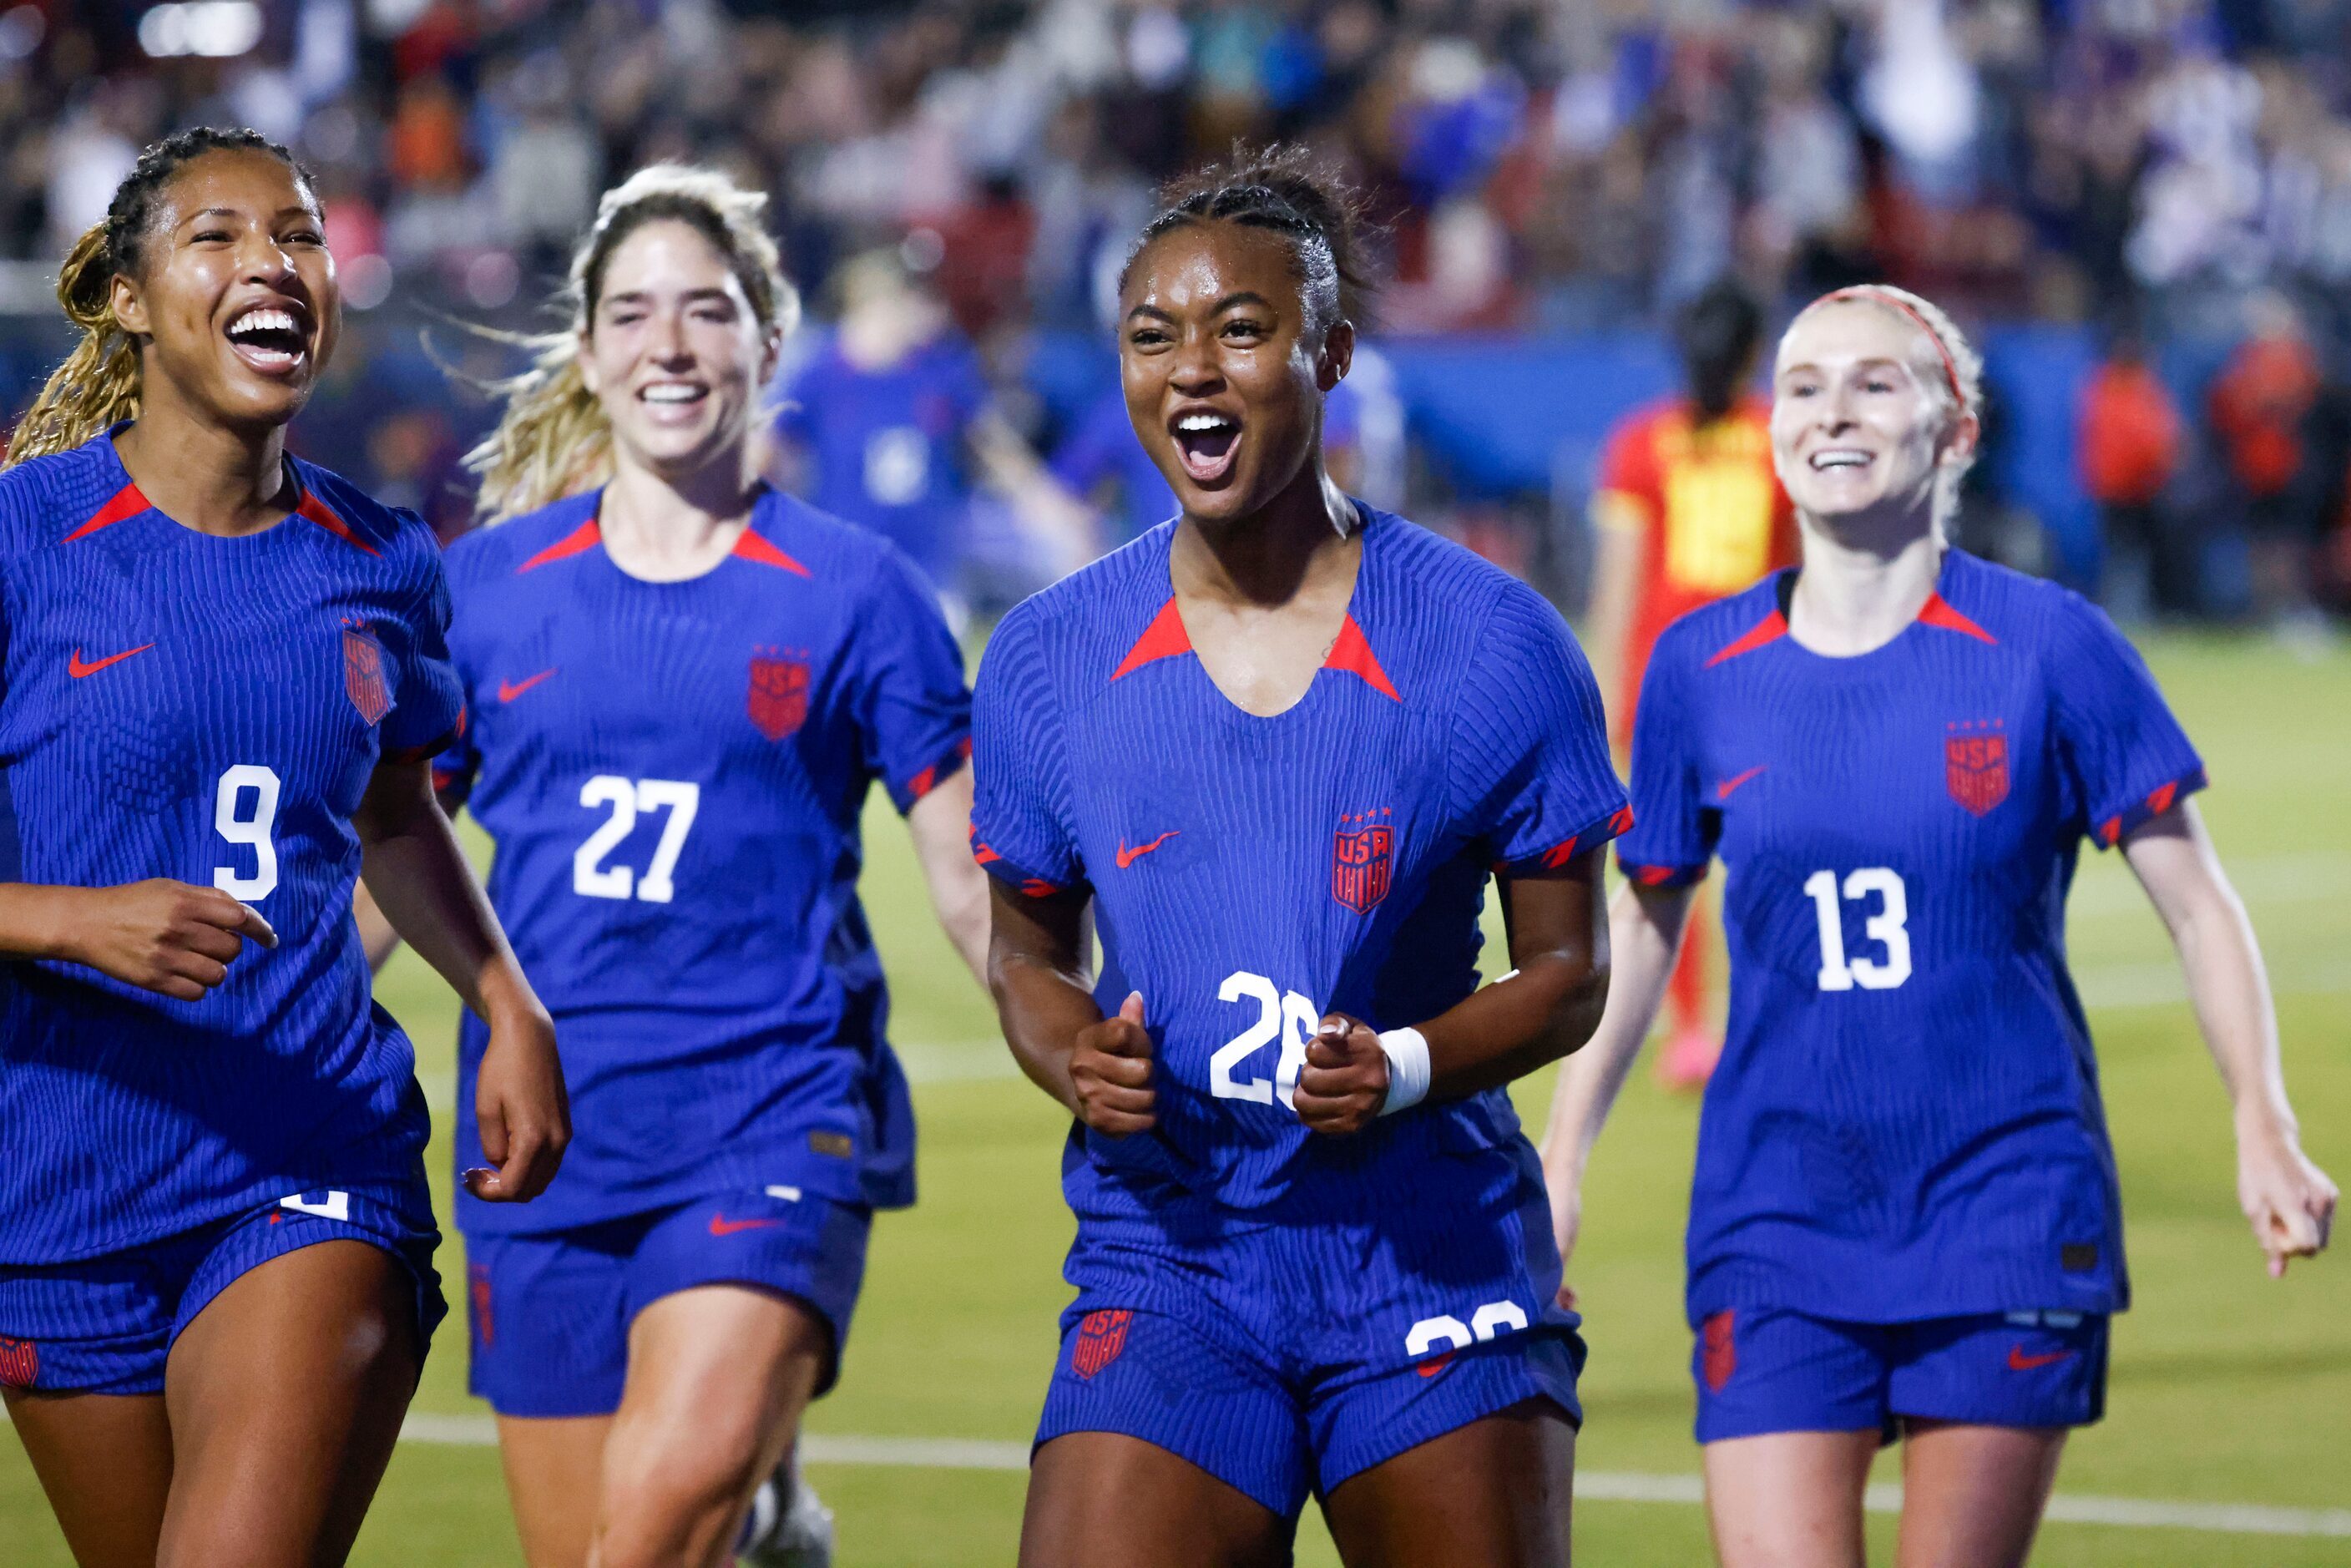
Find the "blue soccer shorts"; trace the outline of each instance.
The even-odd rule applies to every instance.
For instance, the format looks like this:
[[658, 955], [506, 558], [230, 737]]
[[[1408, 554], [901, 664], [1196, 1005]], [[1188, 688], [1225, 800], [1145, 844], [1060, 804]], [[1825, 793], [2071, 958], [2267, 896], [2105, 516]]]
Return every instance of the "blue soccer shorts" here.
[[1082, 1224], [1067, 1269], [1081, 1292], [1068, 1312], [1036, 1444], [1081, 1430], [1122, 1433], [1169, 1450], [1287, 1519], [1357, 1474], [1442, 1435], [1531, 1399], [1546, 1399], [1580, 1425], [1575, 1383], [1585, 1355], [1575, 1316], [1557, 1307], [1558, 1257], [1549, 1243], [1549, 1212], [1538, 1185], [1528, 1201], [1479, 1215], [1467, 1206], [1452, 1229], [1374, 1219], [1306, 1225], [1230, 1225], [1211, 1241], [1151, 1239], [1134, 1224]]
[[1876, 1430], [1891, 1442], [1909, 1419], [2023, 1427], [2074, 1427], [2095, 1423], [2103, 1414], [2110, 1321], [2105, 1314], [2056, 1311], [2024, 1311], [1882, 1324], [1831, 1320], [1784, 1310], [1740, 1308], [1715, 1312], [1701, 1322], [1691, 1362], [1698, 1396], [1696, 1434], [1699, 1443], [1779, 1432]]
[[421, 1177], [410, 1187], [317, 1190], [299, 1194], [148, 1244], [88, 1260], [51, 1265], [0, 1266], [0, 1384], [47, 1391], [127, 1395], [161, 1393], [171, 1347], [197, 1314], [235, 1280], [266, 1262], [319, 1242], [354, 1239], [387, 1251], [402, 1264], [413, 1286], [420, 1360], [446, 1309], [432, 1259], [440, 1238], [432, 1218], [429, 1192]]
[[548, 1418], [609, 1415], [619, 1407], [625, 1380], [629, 1329], [639, 1311], [661, 1297], [704, 1285], [738, 1284], [791, 1298], [815, 1312], [831, 1329], [832, 1346], [816, 1392], [827, 1391], [835, 1379], [862, 1281], [872, 1218], [871, 1208], [778, 1187], [701, 1200], [640, 1215], [548, 1233], [467, 1235], [471, 1391], [506, 1416]]

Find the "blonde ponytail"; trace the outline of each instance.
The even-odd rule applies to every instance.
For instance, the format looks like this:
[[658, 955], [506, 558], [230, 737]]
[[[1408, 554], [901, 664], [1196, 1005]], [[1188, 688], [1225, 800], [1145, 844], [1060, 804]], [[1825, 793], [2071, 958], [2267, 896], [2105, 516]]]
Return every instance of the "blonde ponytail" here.
[[82, 334], [79, 344], [51, 375], [16, 428], [0, 462], [0, 469], [79, 446], [113, 423], [137, 416], [141, 404], [141, 370], [137, 349], [112, 317], [111, 288], [116, 272], [110, 242], [110, 223], [102, 220], [82, 235], [61, 267], [57, 294], [68, 319]]
[[567, 284], [555, 303], [569, 319], [562, 330], [533, 337], [485, 334], [528, 348], [534, 359], [528, 371], [490, 387], [506, 403], [497, 427], [465, 458], [465, 466], [480, 477], [475, 516], [486, 525], [519, 516], [609, 481], [612, 474], [611, 428], [601, 402], [587, 387], [578, 363], [611, 257], [629, 234], [647, 223], [666, 219], [684, 222], [701, 233], [729, 263], [762, 329], [789, 335], [798, 325], [799, 298], [782, 273], [778, 247], [761, 225], [766, 195], [742, 189], [716, 171], [664, 162], [640, 171], [602, 196], [596, 219], [573, 256]]

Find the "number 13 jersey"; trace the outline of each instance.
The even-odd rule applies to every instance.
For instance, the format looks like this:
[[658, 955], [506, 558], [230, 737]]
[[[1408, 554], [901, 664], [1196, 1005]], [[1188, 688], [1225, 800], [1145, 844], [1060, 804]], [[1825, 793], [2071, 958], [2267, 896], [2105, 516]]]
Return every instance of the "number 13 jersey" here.
[[1385, 1029], [1425, 1022], [1476, 988], [1482, 890], [1489, 875], [1537, 876], [1609, 840], [1627, 821], [1592, 674], [1556, 611], [1505, 573], [1410, 523], [1364, 507], [1362, 558], [1347, 620], [1301, 701], [1272, 717], [1247, 714], [1222, 695], [1194, 653], [1171, 591], [1168, 561], [1176, 525], [1168, 523], [1018, 607], [999, 627], [984, 660], [976, 699], [976, 851], [993, 875], [1030, 894], [1090, 889], [1103, 950], [1096, 998], [1106, 1014], [1139, 990], [1155, 1053], [1158, 1128], [1118, 1139], [1074, 1127], [1064, 1164], [1064, 1191], [1081, 1219], [1137, 1218], [1203, 1200], [1273, 1216], [1341, 1215], [1431, 1196], [1431, 1186], [1493, 1180], [1493, 1156], [1533, 1166], [1503, 1090], [1422, 1105], [1343, 1139], [1309, 1134], [1290, 1104], [1308, 1039], [1329, 1010]]
[[98, 888], [159, 877], [224, 889], [261, 913], [279, 937], [274, 951], [248, 942], [220, 985], [194, 1002], [166, 998], [73, 963], [0, 963], [0, 1263], [53, 1263], [136, 1247], [303, 1190], [420, 1184], [427, 1120], [408, 1040], [374, 1006], [350, 905], [361, 852], [350, 821], [381, 758], [427, 752], [449, 736], [460, 707], [444, 643], [448, 612], [437, 546], [420, 518], [383, 507], [330, 473], [289, 458], [299, 506], [277, 526], [239, 538], [203, 535], [154, 509], [123, 470], [109, 431], [73, 451], [31, 461], [0, 477], [0, 881]]
[[2118, 1195], [2086, 1023], [2064, 960], [2064, 909], [2082, 838], [2107, 846], [2204, 783], [2201, 765], [2138, 656], [2102, 613], [2072, 592], [1950, 550], [1918, 620], [1877, 651], [1844, 659], [1813, 653], [1786, 634], [1790, 572], [1681, 619], [1661, 639], [1646, 677], [1633, 748], [1637, 825], [1617, 847], [1627, 875], [1653, 885], [1693, 881], [1721, 856], [1731, 985], [1727, 1048], [1705, 1095], [1687, 1243], [1690, 1321], [1744, 1306], [1877, 1323], [2034, 1308], [2107, 1312], [2126, 1305]]

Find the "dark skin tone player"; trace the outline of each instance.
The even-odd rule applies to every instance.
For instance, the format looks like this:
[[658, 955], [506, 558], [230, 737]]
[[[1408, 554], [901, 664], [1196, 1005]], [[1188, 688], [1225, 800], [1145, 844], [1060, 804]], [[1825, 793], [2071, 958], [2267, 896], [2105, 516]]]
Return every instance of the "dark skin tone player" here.
[[[1317, 329], [1288, 237], [1264, 228], [1211, 220], [1172, 229], [1135, 256], [1122, 297], [1121, 370], [1131, 420], [1183, 506], [1168, 563], [1175, 600], [1194, 651], [1222, 696], [1248, 715], [1276, 716], [1302, 701], [1344, 625], [1364, 547], [1355, 511], [1327, 475], [1322, 446], [1322, 399], [1347, 371], [1355, 332], [1345, 320]], [[1332, 1536], [1349, 1564], [1564, 1564], [1575, 1431], [1554, 1403], [1535, 1398], [1455, 1429], [1346, 1479], [1322, 1500]], [[1266, 1507], [1168, 1450], [1121, 1433], [1077, 1430], [1045, 1442], [1033, 1462], [1020, 1561], [1028, 1568], [1288, 1563], [1292, 1526]], [[1084, 975], [1084, 895], [1027, 896], [996, 884], [990, 977], [1009, 1043], [1026, 1073], [1090, 1128], [1123, 1138], [1155, 1127], [1155, 1068], [1142, 994], [1103, 1018]], [[1427, 1040], [1433, 1101], [1506, 1083], [1578, 1048], [1596, 1026], [1606, 993], [1607, 955], [1598, 849], [1576, 856], [1559, 875], [1501, 883], [1514, 978], [1485, 987], [1418, 1028]], [[1364, 1020], [1331, 1012], [1311, 1042], [1293, 1101], [1300, 1119], [1319, 1136], [1348, 1139], [1377, 1116], [1389, 1088], [1390, 1062]], [[1178, 434], [1178, 422], [1207, 412], [1230, 430], [1203, 442]]]

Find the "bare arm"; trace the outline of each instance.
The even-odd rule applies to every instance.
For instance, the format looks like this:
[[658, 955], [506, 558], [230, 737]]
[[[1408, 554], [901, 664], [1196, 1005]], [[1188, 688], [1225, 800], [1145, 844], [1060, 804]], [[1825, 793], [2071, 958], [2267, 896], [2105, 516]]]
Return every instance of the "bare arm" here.
[[1617, 695], [1622, 683], [1633, 607], [1637, 598], [1642, 523], [1638, 516], [1625, 516], [1622, 497], [1614, 507], [1596, 500], [1593, 509], [1596, 549], [1586, 638], [1583, 641], [1604, 693]]
[[910, 809], [905, 819], [932, 904], [945, 932], [984, 989], [987, 985], [989, 931], [989, 878], [973, 858], [969, 839], [974, 790], [972, 771], [967, 764], [936, 785]]
[[159, 878], [104, 888], [18, 883], [0, 884], [0, 955], [77, 962], [133, 985], [181, 1000], [196, 1000], [225, 979], [227, 964], [236, 957], [247, 937], [274, 949], [277, 936], [261, 914], [219, 889]]
[[987, 976], [1008, 1043], [1025, 1074], [1084, 1124], [1114, 1137], [1148, 1131], [1156, 1125], [1152, 1049], [1140, 993], [1129, 995], [1116, 1016], [1105, 1019], [1095, 1001], [1083, 966], [1087, 899], [1082, 893], [1058, 893], [1033, 899], [990, 880], [992, 915]]
[[1011, 501], [1019, 520], [1050, 549], [1052, 564], [1059, 574], [1076, 570], [1100, 552], [1095, 514], [1081, 500], [1071, 495], [1039, 459], [1028, 444], [1006, 419], [992, 407], [981, 411], [969, 428], [967, 442], [981, 471], [991, 485]]
[[358, 884], [354, 896], [354, 915], [371, 972], [379, 973], [400, 946], [400, 938], [362, 879]]
[[475, 1196], [492, 1201], [528, 1201], [552, 1180], [569, 1138], [568, 1101], [550, 1019], [524, 976], [433, 791], [426, 759], [380, 762], [352, 822], [363, 851], [362, 874], [391, 927], [413, 945], [491, 1030], [478, 1074], [475, 1109], [484, 1151], [499, 1169], [466, 1176]]
[[[1507, 1083], [1583, 1047], [1601, 1020], [1611, 984], [1609, 935], [1602, 898], [1603, 851], [1595, 848], [1574, 858], [1562, 876], [1500, 883], [1502, 905], [1515, 971], [1416, 1027], [1426, 1041], [1430, 1069], [1427, 1099], [1456, 1098]], [[1390, 1061], [1375, 1032], [1361, 1020], [1334, 1013], [1327, 1016], [1308, 1051], [1293, 1101], [1299, 1115], [1311, 1130], [1336, 1136], [1357, 1132], [1381, 1113], [1390, 1088]]]
[[1589, 1155], [1655, 1019], [1668, 984], [1695, 892], [1694, 886], [1650, 887], [1628, 881], [1611, 902], [1609, 924], [1614, 971], [1604, 1014], [1590, 1043], [1567, 1061], [1557, 1082], [1541, 1153], [1552, 1207], [1555, 1234], [1563, 1260], [1572, 1254], [1580, 1223], [1580, 1188]]
[[2124, 840], [2123, 853], [2161, 916], [2179, 954], [2199, 1026], [2234, 1106], [2240, 1201], [2273, 1277], [2283, 1277], [2289, 1258], [2314, 1255], [2326, 1245], [2338, 1192], [2332, 1181], [2304, 1155], [2283, 1076], [2274, 1011], [2256, 938], [2241, 901], [2226, 877], [2192, 800], [2151, 819]]

